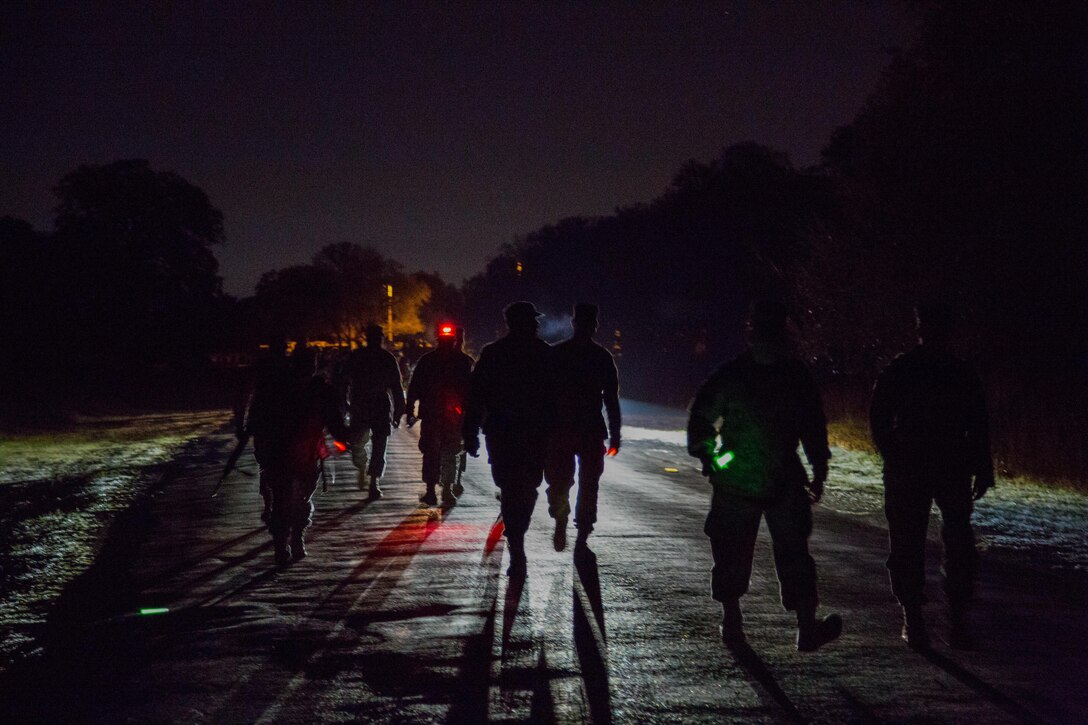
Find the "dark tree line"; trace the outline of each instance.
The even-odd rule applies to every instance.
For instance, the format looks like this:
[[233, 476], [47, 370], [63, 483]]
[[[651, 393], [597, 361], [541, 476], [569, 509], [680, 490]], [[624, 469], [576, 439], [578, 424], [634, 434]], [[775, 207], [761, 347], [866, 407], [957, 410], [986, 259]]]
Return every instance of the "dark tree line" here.
[[118, 408], [224, 404], [224, 374], [211, 368], [212, 353], [256, 353], [259, 344], [281, 334], [300, 341], [323, 340], [345, 345], [359, 344], [367, 324], [386, 324], [391, 301], [395, 335], [419, 336], [443, 318], [461, 314], [461, 291], [445, 283], [437, 273], [405, 273], [400, 264], [369, 248], [346, 242], [325, 246], [310, 263], [268, 272], [261, 279], [254, 296], [239, 301], [223, 294], [213, 247], [224, 242], [223, 217], [203, 191], [176, 174], [153, 170], [145, 160], [82, 166], [62, 178], [56, 188], [55, 228], [50, 232], [38, 232], [27, 222], [9, 217], [0, 218], [0, 335], [6, 344], [0, 363], [0, 420], [49, 420], [85, 406]]
[[518, 297], [533, 300], [557, 316], [579, 299], [600, 301], [605, 337], [621, 331], [625, 390], [630, 395], [684, 404], [697, 382], [724, 358], [738, 351], [745, 302], [755, 295], [778, 295], [791, 303], [803, 353], [821, 377], [835, 413], [862, 424], [873, 376], [896, 354], [913, 345], [912, 308], [917, 301], [944, 301], [956, 313], [962, 352], [981, 368], [991, 395], [998, 453], [1007, 469], [1082, 480], [1088, 467], [1088, 141], [1088, 6], [1078, 2], [1022, 3], [1009, 0], [973, 0], [955, 3], [914, 3], [925, 18], [915, 45], [895, 55], [880, 84], [853, 122], [833, 134], [818, 167], [797, 170], [782, 155], [751, 143], [731, 147], [710, 163], [688, 163], [661, 197], [603, 218], [566, 220], [527, 235], [505, 248], [464, 288], [472, 327], [493, 334], [502, 304]]

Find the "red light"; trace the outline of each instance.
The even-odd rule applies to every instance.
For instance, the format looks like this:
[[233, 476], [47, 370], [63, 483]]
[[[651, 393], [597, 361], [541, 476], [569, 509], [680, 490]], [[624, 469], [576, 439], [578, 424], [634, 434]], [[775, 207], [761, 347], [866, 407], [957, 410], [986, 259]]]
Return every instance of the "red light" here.
[[463, 415], [463, 411], [462, 406], [458, 405], [454, 407], [454, 410], [457, 415]]
[[609, 457], [614, 457], [618, 455], [618, 448], [614, 447], [610, 447], [607, 452], [606, 455]]
[[449, 325], [445, 325], [440, 328], [439, 334], [443, 336], [452, 336], [454, 333], [454, 328]]
[[342, 453], [347, 451], [347, 445], [339, 441], [333, 441], [334, 446], [338, 452]]

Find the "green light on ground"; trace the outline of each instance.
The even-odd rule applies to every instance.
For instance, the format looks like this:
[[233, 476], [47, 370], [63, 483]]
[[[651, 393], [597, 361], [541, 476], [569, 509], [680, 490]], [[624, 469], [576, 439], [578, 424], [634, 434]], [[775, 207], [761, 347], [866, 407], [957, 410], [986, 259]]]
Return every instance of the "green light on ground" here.
[[712, 459], [716, 469], [721, 470], [728, 468], [729, 463], [735, 459], [735, 454], [731, 451], [726, 451]]
[[138, 611], [140, 615], [151, 615], [164, 614], [169, 612], [169, 608], [142, 608]]

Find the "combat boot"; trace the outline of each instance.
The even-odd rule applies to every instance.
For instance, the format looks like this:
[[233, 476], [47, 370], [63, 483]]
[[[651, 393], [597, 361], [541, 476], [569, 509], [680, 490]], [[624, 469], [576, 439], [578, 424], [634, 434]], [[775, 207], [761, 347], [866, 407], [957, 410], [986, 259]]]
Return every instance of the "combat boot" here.
[[567, 522], [567, 517], [557, 517], [555, 520], [555, 527], [553, 535], [553, 546], [556, 552], [562, 551], [566, 548], [567, 540], [566, 534]]
[[952, 604], [950, 608], [950, 621], [949, 644], [953, 648], [961, 650], [973, 650], [976, 644], [969, 625], [966, 604]]
[[274, 550], [275, 554], [275, 561], [278, 566], [285, 566], [291, 562], [292, 552], [290, 547], [288, 546], [286, 534], [278, 535], [273, 537]]
[[457, 496], [452, 491], [450, 486], [447, 484], [442, 486], [441, 499], [442, 505], [446, 507], [452, 506], [457, 500]]
[[577, 551], [588, 548], [588, 538], [592, 530], [591, 528], [585, 527], [581, 527], [578, 531], [575, 547]]
[[805, 652], [812, 652], [824, 645], [838, 638], [841, 634], [843, 627], [842, 617], [837, 614], [831, 614], [821, 620], [816, 619], [814, 606], [797, 610], [798, 631], [796, 643], [798, 651]]
[[921, 605], [903, 606], [903, 626], [901, 636], [910, 648], [919, 651], [929, 650], [930, 645], [927, 627]]
[[739, 601], [723, 602], [723, 616], [721, 625], [719, 627], [719, 633], [724, 643], [729, 644], [740, 644], [745, 642], [745, 636], [743, 630], [743, 616], [739, 605]]
[[379, 486], [379, 476], [371, 476], [369, 486], [368, 499], [375, 500], [382, 498], [382, 492]]
[[290, 547], [291, 557], [295, 562], [306, 557], [307, 553], [302, 532], [297, 532], [292, 537]]
[[435, 506], [438, 501], [435, 491], [435, 489], [433, 485], [428, 484], [425, 493], [420, 498], [420, 502], [428, 506]]
[[506, 573], [508, 577], [515, 578], [525, 576], [527, 569], [527, 561], [525, 553], [523, 536], [507, 536], [510, 563]]

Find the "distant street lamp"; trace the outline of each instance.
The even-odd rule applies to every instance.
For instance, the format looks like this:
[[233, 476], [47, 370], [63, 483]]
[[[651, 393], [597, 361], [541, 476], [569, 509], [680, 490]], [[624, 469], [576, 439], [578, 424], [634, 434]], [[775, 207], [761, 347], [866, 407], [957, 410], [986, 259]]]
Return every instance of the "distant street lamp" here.
[[392, 300], [393, 296], [393, 288], [391, 284], [386, 284], [387, 306], [387, 336], [390, 343], [393, 341], [393, 312], [392, 308], [393, 304]]

